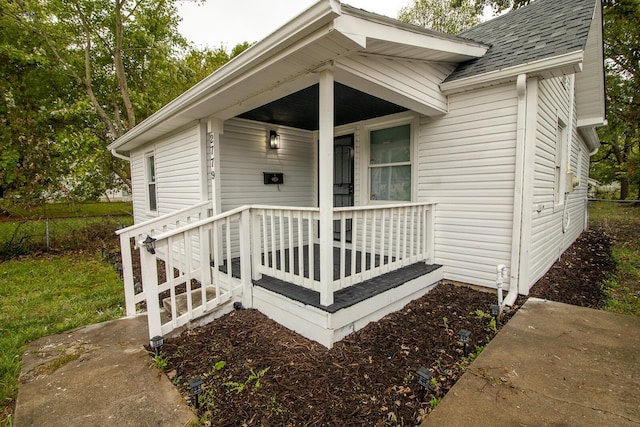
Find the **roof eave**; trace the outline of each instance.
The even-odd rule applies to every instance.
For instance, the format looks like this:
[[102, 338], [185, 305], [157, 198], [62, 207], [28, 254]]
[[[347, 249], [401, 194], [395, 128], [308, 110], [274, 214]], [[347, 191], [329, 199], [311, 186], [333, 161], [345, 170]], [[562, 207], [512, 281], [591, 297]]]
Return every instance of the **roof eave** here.
[[167, 119], [192, 105], [212, 91], [237, 77], [253, 66], [254, 63], [272, 55], [279, 50], [284, 48], [297, 38], [310, 33], [332, 22], [341, 13], [339, 1], [333, 0], [320, 0], [308, 9], [268, 36], [251, 47], [157, 111], [108, 146], [108, 150], [118, 150], [124, 146], [135, 145], [135, 140]]
[[584, 119], [578, 120], [577, 125], [578, 131], [584, 140], [592, 155], [596, 153], [600, 146], [600, 141], [596, 129], [597, 127], [606, 126], [608, 122], [604, 119], [599, 118], [597, 119]]
[[511, 81], [515, 81], [518, 75], [523, 74], [544, 78], [557, 77], [555, 76], [574, 74], [582, 71], [582, 67], [584, 51], [578, 51], [526, 63], [511, 67], [485, 73], [442, 83], [440, 86], [441, 91], [446, 95], [503, 83]]

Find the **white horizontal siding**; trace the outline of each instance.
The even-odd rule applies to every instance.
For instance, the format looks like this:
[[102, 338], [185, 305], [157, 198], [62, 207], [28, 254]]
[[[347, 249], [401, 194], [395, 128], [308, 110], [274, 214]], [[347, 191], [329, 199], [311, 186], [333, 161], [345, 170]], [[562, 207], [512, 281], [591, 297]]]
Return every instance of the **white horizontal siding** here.
[[[569, 90], [568, 79], [556, 78], [541, 81], [539, 87], [538, 117], [536, 139], [531, 246], [529, 261], [529, 286], [533, 285], [546, 272], [562, 253], [579, 235], [583, 230], [586, 211], [586, 200], [588, 169], [588, 150], [577, 133], [576, 116], [570, 118]], [[567, 124], [567, 131], [570, 137], [569, 154], [569, 170], [575, 173], [578, 171], [578, 156], [582, 157], [581, 176], [581, 185], [568, 195], [566, 208], [570, 219], [568, 228], [564, 234], [562, 230], [562, 217], [565, 210], [564, 203], [554, 204], [555, 157], [556, 133], [558, 119]]]
[[[314, 206], [314, 184], [317, 171], [315, 156], [316, 144], [312, 132], [296, 129], [272, 126], [280, 135], [281, 148], [277, 150], [269, 149], [266, 142], [269, 125], [240, 119], [233, 119], [225, 122], [224, 133], [221, 137], [221, 168], [222, 210], [226, 211], [247, 204], [258, 204], [309, 207]], [[263, 180], [263, 172], [279, 172], [284, 174], [284, 185], [264, 185]]]
[[[197, 124], [193, 125], [159, 139], [138, 149], [131, 153], [132, 180], [134, 199], [134, 218], [136, 223], [160, 216], [199, 203], [202, 195], [201, 186], [202, 177], [201, 168], [200, 138]], [[149, 212], [148, 207], [145, 157], [152, 152], [155, 157], [157, 200], [157, 212]]]
[[387, 88], [402, 96], [440, 111], [445, 112], [447, 108], [447, 100], [440, 90], [439, 85], [454, 68], [449, 64], [434, 63], [375, 57], [353, 55], [341, 58], [335, 63], [339, 68], [368, 82], [372, 82], [381, 87]]
[[449, 96], [449, 114], [436, 118], [422, 117], [417, 155], [418, 175], [418, 201], [431, 201], [437, 203], [436, 212], [435, 261], [444, 265], [444, 278], [484, 286], [495, 286], [496, 264], [510, 264], [514, 184], [517, 99], [515, 85], [510, 84]]

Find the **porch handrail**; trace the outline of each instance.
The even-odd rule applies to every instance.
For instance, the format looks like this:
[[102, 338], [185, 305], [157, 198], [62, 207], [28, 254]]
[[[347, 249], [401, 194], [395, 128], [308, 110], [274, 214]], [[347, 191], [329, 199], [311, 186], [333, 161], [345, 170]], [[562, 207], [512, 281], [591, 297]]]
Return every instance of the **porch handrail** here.
[[[137, 239], [144, 234], [157, 234], [164, 231], [168, 225], [175, 225], [181, 222], [188, 222], [190, 218], [195, 217], [201, 218], [206, 215], [206, 211], [211, 205], [211, 201], [204, 201], [197, 204], [155, 218], [115, 231], [120, 238], [122, 269], [125, 297], [125, 306], [127, 316], [135, 315], [136, 311], [136, 304], [146, 300], [144, 284], [137, 290], [134, 282], [133, 259], [133, 254], [131, 248], [131, 238]], [[137, 247], [139, 242], [135, 241]]]
[[131, 235], [135, 234], [138, 230], [148, 228], [152, 225], [171, 221], [173, 218], [177, 219], [181, 219], [188, 213], [207, 206], [211, 206], [211, 201], [205, 201], [170, 213], [135, 224], [128, 227], [117, 230], [115, 235], [120, 235], [124, 233], [127, 233]]

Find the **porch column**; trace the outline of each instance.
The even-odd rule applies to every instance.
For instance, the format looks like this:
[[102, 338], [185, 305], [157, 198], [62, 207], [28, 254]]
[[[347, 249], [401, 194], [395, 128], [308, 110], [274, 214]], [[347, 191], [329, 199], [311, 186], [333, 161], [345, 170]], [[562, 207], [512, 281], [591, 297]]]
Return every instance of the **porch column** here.
[[334, 82], [332, 70], [326, 69], [320, 72], [319, 85], [319, 213], [320, 239], [320, 303], [325, 306], [333, 304], [333, 190], [333, 144], [334, 122]]

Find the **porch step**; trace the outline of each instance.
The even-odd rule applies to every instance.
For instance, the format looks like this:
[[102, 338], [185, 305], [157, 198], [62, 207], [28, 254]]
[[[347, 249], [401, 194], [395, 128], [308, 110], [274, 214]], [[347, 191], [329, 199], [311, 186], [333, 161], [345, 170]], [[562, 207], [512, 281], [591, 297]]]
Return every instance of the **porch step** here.
[[[181, 316], [187, 312], [187, 293], [176, 295], [175, 302], [176, 300], [176, 308], [177, 316]], [[191, 291], [192, 305], [194, 307], [199, 307], [202, 303], [202, 296], [201, 289], [195, 289]], [[209, 301], [216, 298], [216, 289], [212, 285], [205, 288], [206, 298]], [[167, 313], [171, 313], [172, 308], [170, 296], [162, 300], [163, 307]]]
[[315, 291], [265, 275], [260, 280], [254, 280], [252, 284], [285, 296], [296, 301], [315, 307], [329, 313], [335, 313], [340, 310], [354, 305], [386, 291], [400, 286], [410, 281], [432, 272], [443, 267], [438, 264], [427, 264], [419, 262], [348, 287], [335, 292], [333, 305], [327, 306], [320, 305], [320, 293]]

